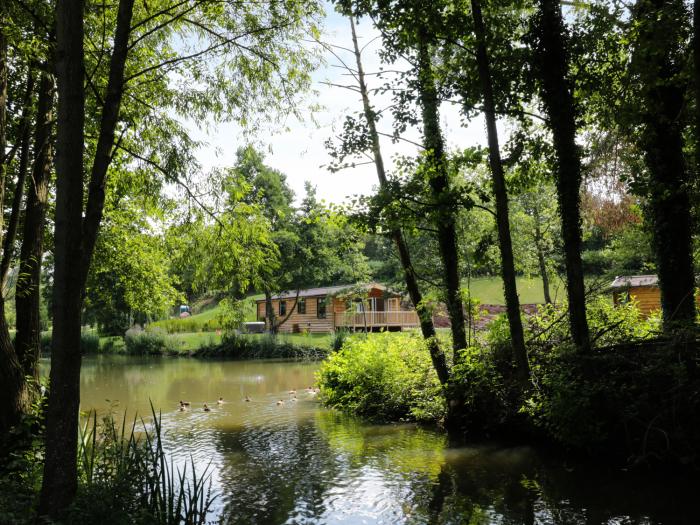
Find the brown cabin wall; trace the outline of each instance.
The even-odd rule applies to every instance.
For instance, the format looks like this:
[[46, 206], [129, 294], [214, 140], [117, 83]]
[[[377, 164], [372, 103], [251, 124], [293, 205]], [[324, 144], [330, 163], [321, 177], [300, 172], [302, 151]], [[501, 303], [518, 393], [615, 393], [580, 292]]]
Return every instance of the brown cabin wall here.
[[[299, 314], [296, 307], [294, 311], [284, 323], [277, 329], [281, 333], [293, 333], [295, 326], [293, 325], [298, 325], [299, 330], [314, 333], [327, 333], [334, 330], [332, 309], [330, 304], [327, 304], [326, 311], [326, 318], [320, 320], [317, 316], [317, 306], [319, 297], [306, 297], [306, 314]], [[257, 303], [257, 318], [264, 321], [265, 315], [265, 301], [261, 301]], [[280, 300], [274, 298], [272, 304], [278, 323], [279, 321], [279, 306]], [[295, 298], [285, 299], [287, 310], [287, 314], [294, 305]]]
[[[649, 316], [652, 312], [661, 310], [660, 289], [656, 286], [645, 286], [643, 287], [630, 287], [629, 292], [623, 291], [616, 291], [613, 295], [615, 304], [625, 301], [628, 293], [630, 297], [636, 299], [640, 312], [645, 316]], [[700, 307], [700, 294], [696, 300]]]

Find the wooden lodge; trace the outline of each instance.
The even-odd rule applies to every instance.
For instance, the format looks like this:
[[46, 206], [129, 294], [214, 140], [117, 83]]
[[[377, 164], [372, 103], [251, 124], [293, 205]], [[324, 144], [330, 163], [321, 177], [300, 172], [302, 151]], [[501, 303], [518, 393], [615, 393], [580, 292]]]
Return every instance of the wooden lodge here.
[[[635, 276], [624, 276], [616, 277], [610, 287], [612, 291], [614, 304], [617, 305], [628, 302], [633, 299], [637, 301], [639, 310], [644, 316], [648, 316], [651, 312], [661, 310], [661, 298], [657, 275], [637, 275]], [[700, 295], [697, 302], [700, 304]]]
[[[288, 291], [272, 297], [272, 306], [276, 322], [286, 319], [278, 328], [280, 333], [328, 333], [342, 328], [357, 331], [398, 331], [419, 326], [419, 322], [416, 312], [403, 303], [400, 295], [389, 291], [381, 284], [374, 283], [365, 285], [348, 285]], [[256, 300], [257, 320], [266, 322], [266, 299]]]

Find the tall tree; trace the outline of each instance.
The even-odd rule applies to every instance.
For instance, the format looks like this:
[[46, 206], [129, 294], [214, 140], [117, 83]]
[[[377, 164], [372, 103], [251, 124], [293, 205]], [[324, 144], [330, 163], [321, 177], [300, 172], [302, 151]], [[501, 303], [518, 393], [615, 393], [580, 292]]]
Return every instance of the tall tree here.
[[80, 0], [56, 0], [56, 73], [58, 94], [56, 166], [55, 262], [53, 308], [52, 361], [50, 374], [51, 388], [46, 420], [46, 451], [39, 509], [40, 514], [57, 518], [73, 499], [77, 488], [77, 444], [80, 364], [80, 324], [82, 289], [81, 274], [82, 253], [83, 167], [85, 111], [85, 97], [84, 82], [85, 74], [83, 40], [84, 30], [84, 2]]
[[[441, 383], [446, 384], [449, 378], [449, 372], [444, 354], [438, 342], [431, 313], [424, 303], [417, 276], [412, 263], [410, 252], [402, 231], [397, 225], [391, 225], [389, 234], [393, 241], [399, 256], [408, 293], [418, 315], [422, 334], [426, 341], [434, 368]], [[357, 69], [357, 78], [363, 106], [363, 111], [370, 137], [372, 154], [376, 171], [380, 186], [380, 190], [386, 192], [390, 190], [380, 146], [379, 135], [376, 128], [376, 114], [371, 106], [355, 26], [354, 19], [351, 13], [349, 17], [353, 46]]]
[[639, 0], [633, 8], [633, 51], [630, 71], [639, 95], [639, 103], [630, 109], [634, 123], [641, 127], [637, 142], [643, 152], [648, 174], [645, 191], [652, 220], [654, 244], [661, 295], [664, 331], [669, 333], [678, 328], [685, 328], [694, 326], [696, 312], [692, 241], [692, 220], [689, 196], [692, 192], [692, 178], [684, 157], [684, 134], [686, 126], [685, 106], [690, 87], [684, 70], [687, 63], [686, 47], [689, 16], [685, 3], [681, 1]]
[[566, 33], [559, 0], [539, 0], [537, 12], [534, 17], [533, 34], [535, 44], [536, 68], [540, 85], [540, 94], [547, 116], [547, 123], [552, 135], [556, 158], [556, 180], [567, 281], [569, 320], [573, 340], [579, 351], [586, 352], [591, 348], [586, 312], [586, 302], [583, 267], [581, 256], [582, 241], [580, 207], [580, 194], [582, 178], [580, 152], [576, 139], [578, 115], [570, 75]]
[[425, 148], [425, 167], [429, 185], [432, 191], [438, 241], [443, 267], [443, 278], [445, 290], [445, 299], [450, 319], [455, 363], [460, 360], [458, 351], [467, 347], [467, 338], [464, 312], [460, 289], [459, 266], [455, 220], [455, 203], [450, 187], [449, 175], [443, 137], [440, 127], [439, 114], [439, 101], [432, 63], [431, 50], [431, 39], [427, 28], [419, 22], [420, 10], [413, 13], [417, 29], [416, 39], [417, 67], [417, 96], [421, 109], [423, 128], [423, 141]]
[[508, 198], [496, 124], [496, 109], [490, 63], [487, 45], [487, 38], [480, 0], [471, 0], [472, 14], [476, 39], [476, 53], [477, 67], [483, 96], [489, 151], [489, 162], [491, 170], [496, 209], [496, 219], [501, 257], [501, 268], [508, 319], [515, 360], [521, 380], [526, 380], [529, 376], [529, 365], [521, 317], [520, 306], [516, 285], [514, 260], [510, 228]]
[[41, 328], [40, 321], [40, 281], [43, 250], [44, 228], [48, 203], [49, 184], [52, 171], [52, 143], [54, 88], [53, 75], [47, 70], [48, 64], [44, 64], [39, 84], [35, 131], [33, 144], [34, 154], [32, 172], [27, 191], [19, 265], [19, 274], [16, 286], [15, 303], [17, 315], [15, 346], [18, 357], [23, 366], [25, 375], [37, 376], [37, 361], [39, 356]]

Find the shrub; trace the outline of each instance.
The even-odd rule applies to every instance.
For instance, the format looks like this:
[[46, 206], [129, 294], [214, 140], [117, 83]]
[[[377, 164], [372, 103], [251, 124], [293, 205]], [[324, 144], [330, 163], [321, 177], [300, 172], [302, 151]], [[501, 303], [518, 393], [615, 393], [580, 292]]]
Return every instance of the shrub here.
[[100, 337], [96, 334], [87, 332], [83, 332], [81, 335], [81, 351], [83, 354], [92, 353], [98, 353], [100, 350]]
[[[88, 332], [81, 332], [81, 353], [85, 354], [92, 353], [98, 353], [100, 350], [100, 339], [98, 335]], [[51, 333], [42, 333], [40, 336], [40, 348], [42, 353], [46, 354], [50, 353], [51, 349], [52, 337]]]
[[328, 353], [328, 349], [321, 346], [312, 346], [294, 343], [282, 337], [269, 334], [257, 335], [244, 335], [233, 332], [224, 335], [221, 344], [204, 346], [195, 351], [194, 355], [198, 357], [222, 357], [238, 359], [292, 358], [297, 359], [323, 359]]
[[633, 461], [650, 458], [687, 461], [698, 458], [700, 438], [700, 423], [697, 418], [700, 408], [700, 381], [688, 374], [688, 370], [682, 359], [683, 350], [674, 342], [656, 340], [596, 349], [587, 355], [581, 355], [568, 346], [533, 354], [533, 376], [538, 387], [523, 407], [533, 420], [557, 440], [567, 446], [597, 453], [611, 453]]
[[519, 408], [517, 393], [517, 385], [512, 360], [503, 362], [497, 347], [471, 347], [462, 351], [460, 362], [453, 367], [450, 385], [450, 397], [456, 405], [452, 412], [459, 419], [451, 422], [453, 426], [458, 425], [468, 434], [486, 435], [501, 429], [513, 420]]
[[422, 338], [414, 334], [394, 333], [381, 333], [369, 337], [357, 336], [348, 338], [340, 351], [331, 355], [322, 365], [318, 373], [322, 399], [329, 406], [375, 420], [386, 421], [404, 420], [437, 421], [445, 416], [445, 405], [440, 385], [431, 363], [429, 355]]
[[124, 340], [127, 353], [132, 354], [159, 355], [165, 353], [168, 347], [165, 335], [159, 332], [153, 331], [147, 332], [130, 330], [126, 332]]
[[332, 335], [331, 343], [331, 347], [333, 351], [337, 351], [341, 350], [341, 349], [348, 338], [349, 334], [348, 330], [340, 329], [335, 331]]

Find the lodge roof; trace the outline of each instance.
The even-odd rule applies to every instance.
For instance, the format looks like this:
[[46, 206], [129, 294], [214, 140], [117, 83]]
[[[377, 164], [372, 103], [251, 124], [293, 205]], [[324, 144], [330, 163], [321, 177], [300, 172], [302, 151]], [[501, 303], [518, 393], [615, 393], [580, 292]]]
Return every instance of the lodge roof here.
[[[348, 291], [359, 288], [365, 288], [366, 290], [377, 289], [386, 292], [387, 290], [386, 286], [378, 283], [371, 283], [367, 284], [349, 284], [333, 286], [312, 288], [301, 290], [299, 290], [299, 297], [313, 297], [333, 295], [337, 295], [341, 292]], [[283, 299], [294, 299], [297, 295], [297, 290], [288, 290], [276, 295], [272, 296], [272, 300]], [[266, 299], [259, 299], [255, 302], [262, 302]], [[398, 296], [398, 294], [390, 293], [393, 296]]]
[[615, 278], [610, 287], [612, 289], [623, 289], [635, 287], [658, 287], [658, 275], [636, 275], [634, 276], [619, 276]]

